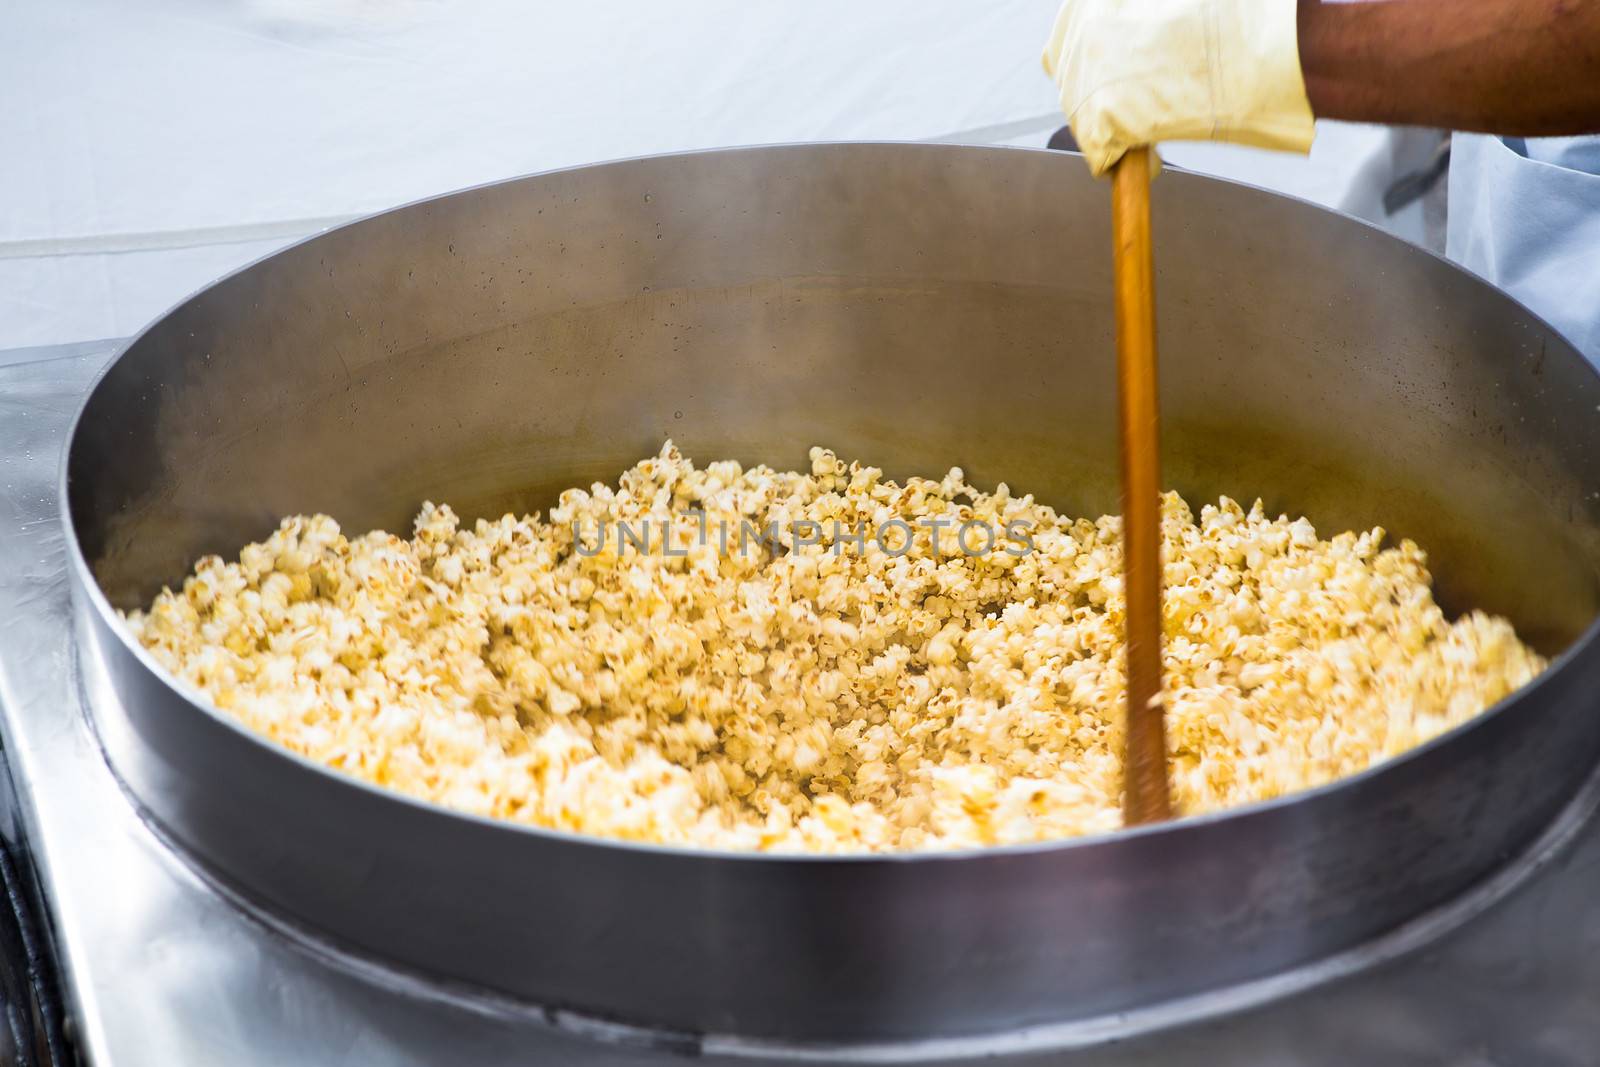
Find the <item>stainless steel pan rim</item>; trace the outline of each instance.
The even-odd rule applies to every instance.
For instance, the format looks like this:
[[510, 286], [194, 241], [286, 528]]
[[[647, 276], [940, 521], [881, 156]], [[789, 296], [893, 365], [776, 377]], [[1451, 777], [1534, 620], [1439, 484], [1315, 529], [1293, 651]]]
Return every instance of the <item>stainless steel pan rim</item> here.
[[[325, 836], [300, 847], [285, 828], [267, 833], [268, 859], [224, 837], [195, 800], [162, 792], [167, 784], [229, 786], [218, 770], [173, 768], [183, 754], [103, 745], [123, 784], [179, 850], [255, 895], [264, 910], [394, 966], [633, 1026], [779, 1043], [875, 1046], [923, 1036], [959, 1038], [1048, 1027], [1179, 1002], [1342, 955], [1449, 903], [1438, 894], [1471, 863], [1475, 881], [1516, 855], [1562, 808], [1600, 734], [1572, 717], [1600, 685], [1599, 618], [1589, 609], [1540, 677], [1470, 721], [1402, 755], [1316, 789], [1158, 826], [1037, 844], [941, 852], [810, 854], [732, 852], [617, 841], [460, 813], [329, 769], [254, 733], [166, 671], [128, 635], [89, 564], [69, 483], [72, 457], [86, 451], [84, 421], [128, 354], [213, 291], [255, 270], [281, 281], [294, 252], [322, 240], [328, 255], [395, 229], [384, 221], [424, 207], [449, 220], [479, 204], [525, 203], [542, 186], [624, 191], [642, 167], [645, 180], [811, 168], [837, 182], [862, 161], [1016, 177], [1048, 188], [1098, 220], [1102, 198], [1077, 161], [1043, 150], [849, 142], [714, 150], [568, 168], [423, 200], [305, 239], [210, 284], [141, 331], [103, 371], [73, 421], [59, 484], [84, 650], [112, 673], [116, 700], [91, 703], [94, 716], [127, 719], [228, 755], [256, 780], [224, 806], [260, 799], [264, 819], [313, 802], [260, 791], [266, 782], [337, 803], [352, 825], [417, 833], [457, 858], [471, 853], [483, 879], [501, 877], [492, 856], [521, 872], [535, 915], [582, 887], [653, 913], [584, 931], [512, 931], [508, 941], [530, 948], [529, 973], [502, 959], [481, 964], [469, 948], [493, 956], [504, 948], [468, 918], [463, 943], [397, 944], [378, 921], [311, 876], [324, 858], [334, 875], [350, 875], [353, 859], [314, 851], [342, 829], [307, 823], [291, 829]], [[1423, 291], [1442, 301], [1467, 297], [1515, 320], [1494, 335], [1504, 344], [1529, 329], [1557, 348], [1555, 382], [1574, 394], [1561, 419], [1600, 379], [1548, 325], [1455, 266], [1366, 225], [1232, 182], [1173, 173], [1167, 200], [1224, 212], [1248, 203], [1282, 225], [1332, 237], [1345, 253], [1371, 248], [1378, 264], [1427, 278]], [[1169, 855], [1193, 863], [1202, 844], [1237, 844], [1246, 863], [1282, 860], [1302, 882], [1247, 899], [1261, 914], [1241, 914], [1214, 870], [1196, 884], [1162, 871]], [[1356, 832], [1401, 833], [1395, 855], [1428, 868], [1370, 893], [1356, 880], [1349, 893], [1378, 909], [1368, 918], [1330, 910], [1317, 879], [1376, 877], [1384, 856], [1371, 844], [1337, 844], [1328, 870], [1329, 818], [1362, 812]], [[909, 947], [904, 930], [961, 920], [963, 901], [988, 897], [1018, 913], [992, 919], [999, 957], [975, 947]], [[1438, 841], [1480, 775], [1483, 802], [1522, 798], [1531, 809], [1493, 816], [1469, 838], [1470, 860], [1438, 862]], [[407, 897], [445, 908], [444, 882], [467, 877], [389, 841], [379, 859], [402, 869]], [[674, 912], [653, 897], [658, 881], [670, 903], [692, 908], [681, 942], [664, 939], [648, 923]], [[1507, 763], [1539, 752], [1562, 768], [1543, 777], [1494, 772], [1499, 745]], [[1049, 961], [1056, 950], [1083, 952], [1081, 966], [1113, 987], [1104, 997]], [[858, 946], [825, 925], [846, 890], [859, 913]], [[799, 925], [804, 943], [745, 925], [767, 907]], [[1234, 935], [1250, 946], [1209, 980], [1203, 964]], [[624, 976], [619, 986], [576, 953], [602, 944]], [[772, 984], [761, 969], [791, 965], [800, 985]], [[677, 972], [657, 958], [668, 947], [689, 952]], [[1085, 244], [1084, 269], [1092, 275], [1105, 249]], [[1176, 929], [1209, 916], [1218, 924], [1213, 934]], [[1407, 886], [1425, 901], [1408, 911], [1399, 903]], [[849, 955], [828, 967], [806, 950]], [[1511, 397], [1540, 400], [1512, 377]], [[1060, 911], [1086, 892], [1082, 917]], [[1284, 912], [1295, 900], [1319, 905], [1315, 912]], [[1151, 977], [1151, 954], [1175, 966]], [[1150, 930], [1132, 916], [1159, 916]], [[790, 1010], [774, 998], [801, 996]], [[872, 983], [884, 966], [894, 981]], [[841, 987], [812, 1003], [827, 983]], [[914, 916], [893, 914], [908, 900]]]
[[[260, 736], [209, 703], [205, 696], [171, 674], [137, 642], [127, 636], [119, 616], [92, 575], [79, 542], [67, 490], [67, 465], [64, 451], [58, 478], [58, 494], [71, 565], [101, 618], [122, 635], [124, 645], [145, 666], [181, 693], [195, 708], [252, 741], [319, 774], [332, 777], [388, 799], [445, 812], [462, 819], [519, 832], [643, 852], [664, 851], [712, 856], [721, 859], [851, 862], [863, 863], [932, 860], [958, 860], [974, 855], [996, 853], [1024, 854], [1096, 843], [1107, 838], [1157, 835], [1260, 810], [1269, 810], [1350, 787], [1386, 770], [1413, 760], [1473, 730], [1525, 694], [1534, 693], [1582, 652], [1594, 646], [1600, 631], [1600, 617], [1550, 662], [1546, 670], [1523, 688], [1483, 710], [1478, 716], [1390, 759], [1378, 762], [1359, 772], [1310, 789], [1222, 811], [1184, 816], [1176, 821], [1042, 843], [922, 852], [815, 854], [717, 850], [632, 842], [557, 830], [456, 811], [328, 768]], [[67, 432], [69, 446], [98, 385], [127, 351], [135, 346], [153, 327], [200, 294], [288, 250], [390, 213], [466, 193], [539, 177], [683, 156], [712, 156], [745, 152], [837, 146], [925, 144], [912, 141], [824, 141], [748, 145], [673, 153], [657, 153], [571, 166], [493, 181], [411, 201], [330, 228], [263, 255], [182, 297], [133, 336], [95, 377]], [[1306, 198], [1280, 193], [1230, 178], [1208, 177], [1209, 181], [1250, 189], [1289, 201], [1320, 207]], [[947, 148], [1037, 154], [1048, 150], [1024, 147], [950, 144]], [[1416, 251], [1454, 270], [1464, 269], [1431, 250], [1417, 245]], [[1380, 234], [1382, 228], [1355, 216], [1344, 215], [1349, 222]], [[1557, 334], [1552, 325], [1517, 301], [1529, 317]]]

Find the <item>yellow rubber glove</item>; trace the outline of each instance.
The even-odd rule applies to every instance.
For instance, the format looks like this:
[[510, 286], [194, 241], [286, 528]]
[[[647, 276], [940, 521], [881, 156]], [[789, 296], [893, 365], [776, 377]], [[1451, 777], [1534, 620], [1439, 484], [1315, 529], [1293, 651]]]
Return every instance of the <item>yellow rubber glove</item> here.
[[1300, 65], [1297, 29], [1297, 0], [1064, 0], [1044, 55], [1044, 67], [1060, 87], [1060, 103], [1094, 174], [1103, 174], [1130, 148], [1172, 140], [1209, 140], [1308, 152], [1315, 130]]

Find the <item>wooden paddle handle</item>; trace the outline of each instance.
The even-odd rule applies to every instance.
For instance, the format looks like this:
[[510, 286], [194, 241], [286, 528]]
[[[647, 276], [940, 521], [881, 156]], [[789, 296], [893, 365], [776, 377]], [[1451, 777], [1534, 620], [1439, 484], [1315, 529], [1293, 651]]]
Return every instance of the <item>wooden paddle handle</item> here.
[[1118, 362], [1118, 382], [1126, 618], [1128, 700], [1124, 760], [1124, 822], [1130, 826], [1171, 817], [1162, 693], [1159, 417], [1152, 253], [1149, 196], [1152, 160], [1148, 148], [1129, 151], [1112, 171], [1115, 315]]

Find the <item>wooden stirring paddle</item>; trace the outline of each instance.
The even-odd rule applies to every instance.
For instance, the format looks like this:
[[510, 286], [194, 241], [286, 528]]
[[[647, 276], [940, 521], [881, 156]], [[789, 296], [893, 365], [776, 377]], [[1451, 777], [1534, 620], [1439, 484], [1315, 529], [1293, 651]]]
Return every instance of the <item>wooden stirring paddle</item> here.
[[1115, 313], [1117, 347], [1127, 657], [1126, 668], [1128, 700], [1124, 760], [1124, 823], [1129, 826], [1171, 818], [1162, 696], [1159, 424], [1150, 207], [1151, 152], [1146, 147], [1128, 151], [1112, 171]]

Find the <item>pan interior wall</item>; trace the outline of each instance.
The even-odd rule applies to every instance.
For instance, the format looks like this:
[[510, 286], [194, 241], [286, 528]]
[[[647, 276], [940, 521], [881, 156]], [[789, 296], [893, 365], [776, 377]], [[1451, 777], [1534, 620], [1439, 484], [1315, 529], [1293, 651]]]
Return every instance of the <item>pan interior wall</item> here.
[[[698, 462], [721, 458], [800, 468], [814, 443], [903, 477], [961, 467], [981, 487], [1004, 481], [1073, 515], [1117, 511], [1113, 354], [1104, 191], [1046, 153], [942, 152], [936, 168], [900, 154], [882, 181], [849, 158], [888, 146], [854, 146], [816, 163], [809, 180], [749, 159], [712, 175], [706, 157], [651, 160], [494, 186], [379, 217], [290, 250], [203, 293], [141, 338], [96, 390], [72, 449], [69, 486], [78, 533], [103, 588], [119, 607], [139, 605], [206, 553], [232, 554], [288, 513], [327, 511], [350, 531], [405, 530], [422, 500], [447, 501], [467, 518], [546, 508], [561, 489], [614, 477], [670, 437]], [[1564, 648], [1600, 610], [1600, 510], [1590, 488], [1600, 477], [1575, 431], [1592, 425], [1600, 391], [1575, 354], [1504, 298], [1423, 253], [1328, 213], [1238, 187], [1175, 173], [1164, 177], [1156, 203], [1165, 476], [1196, 507], [1223, 494], [1312, 519], [1323, 534], [1380, 525], [1427, 548], [1443, 605], [1506, 613], [1542, 652]], [[1012, 195], [1001, 204], [981, 191], [997, 172]], [[894, 196], [897, 182], [916, 182], [921, 198]]]

